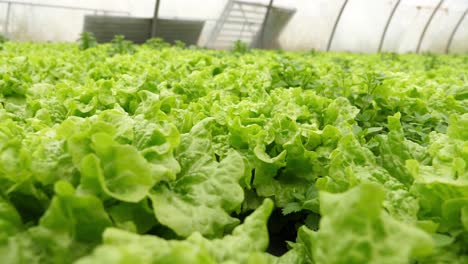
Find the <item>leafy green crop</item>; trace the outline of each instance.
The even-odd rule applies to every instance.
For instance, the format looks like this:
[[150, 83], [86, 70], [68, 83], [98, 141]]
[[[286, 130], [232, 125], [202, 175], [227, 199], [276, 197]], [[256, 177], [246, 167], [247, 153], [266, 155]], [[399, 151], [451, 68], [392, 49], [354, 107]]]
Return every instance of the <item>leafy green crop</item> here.
[[93, 33], [91, 32], [83, 32], [80, 34], [80, 38], [78, 40], [80, 49], [84, 50], [90, 48], [94, 47], [97, 45], [97, 41]]
[[124, 35], [115, 35], [113, 39], [111, 41], [111, 50], [110, 48], [109, 53], [110, 55], [121, 54], [130, 54], [134, 53], [134, 48], [133, 44], [130, 40], [126, 40]]
[[244, 54], [248, 52], [250, 50], [248, 44], [241, 41], [242, 40], [237, 40], [236, 42], [235, 40], [232, 50], [235, 53]]
[[246, 50], [239, 44], [235, 52], [172, 47], [158, 38], [138, 47], [118, 35], [110, 44], [97, 44], [84, 34], [80, 44], [41, 44], [4, 42], [0, 55], [0, 263], [237, 263], [264, 264], [315, 263], [319, 264], [382, 263], [468, 263], [468, 59], [467, 55], [359, 54]]

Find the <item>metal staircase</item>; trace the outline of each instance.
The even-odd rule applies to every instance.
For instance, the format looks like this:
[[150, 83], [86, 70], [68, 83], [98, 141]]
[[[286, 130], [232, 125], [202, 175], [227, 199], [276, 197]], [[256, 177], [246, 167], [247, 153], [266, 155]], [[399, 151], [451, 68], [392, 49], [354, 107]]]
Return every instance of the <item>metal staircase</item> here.
[[240, 40], [250, 46], [255, 46], [259, 34], [268, 12], [268, 5], [257, 3], [233, 0], [228, 0], [228, 1], [221, 14], [220, 19], [218, 19], [208, 40], [207, 47], [215, 49], [226, 49], [232, 47], [235, 41]]

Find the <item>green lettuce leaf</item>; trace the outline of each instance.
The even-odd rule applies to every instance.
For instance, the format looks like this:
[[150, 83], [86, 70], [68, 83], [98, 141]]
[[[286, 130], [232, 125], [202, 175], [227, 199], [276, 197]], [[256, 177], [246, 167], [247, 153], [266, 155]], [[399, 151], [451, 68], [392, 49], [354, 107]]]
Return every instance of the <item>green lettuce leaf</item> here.
[[329, 176], [318, 179], [316, 184], [318, 189], [330, 192], [342, 192], [362, 183], [377, 183], [385, 188], [385, 195], [384, 206], [392, 216], [405, 221], [416, 221], [419, 208], [417, 199], [410, 193], [407, 187], [396, 178], [390, 175], [388, 171], [378, 165], [376, 158], [370, 150], [360, 145], [356, 138], [351, 133], [340, 139], [338, 146], [331, 154], [329, 166]]
[[82, 176], [81, 181], [80, 190], [84, 192], [91, 191], [91, 193], [99, 194], [101, 190], [107, 195], [121, 201], [134, 202], [138, 202], [147, 196], [149, 191], [160, 178], [154, 172], [151, 166], [134, 147], [127, 145], [123, 145], [117, 144], [108, 134], [98, 133], [91, 136], [91, 147], [95, 153], [89, 154], [84, 157], [81, 162], [80, 169]]
[[9, 237], [7, 243], [0, 247], [0, 257], [1, 263], [69, 263], [78, 258], [88, 253], [93, 247], [101, 242], [101, 236], [104, 229], [113, 225], [104, 209], [101, 200], [94, 196], [77, 194], [73, 187], [68, 182], [60, 181], [55, 184], [55, 190], [56, 196], [53, 198], [49, 207], [43, 216], [39, 219], [39, 225], [32, 227], [13, 236]]
[[253, 258], [252, 254], [257, 254], [262, 252], [268, 247], [268, 233], [266, 225], [273, 208], [273, 204], [271, 200], [265, 200], [261, 206], [255, 211], [247, 217], [242, 225], [236, 227], [231, 234], [219, 239], [209, 240], [197, 232], [193, 234], [185, 240], [165, 240], [158, 237], [147, 235], [138, 235], [114, 228], [110, 228], [105, 231], [103, 237], [103, 245], [96, 248], [92, 254], [76, 262], [77, 264], [106, 263], [117, 263], [121, 264], [132, 263], [204, 263], [245, 263]]
[[239, 221], [229, 215], [240, 206], [245, 196], [239, 182], [244, 173], [243, 158], [236, 152], [232, 150], [220, 163], [216, 159], [211, 144], [211, 136], [208, 127], [213, 120], [207, 119], [194, 126], [190, 132], [182, 136], [181, 144], [176, 153], [176, 157], [181, 166], [181, 171], [177, 176], [177, 180], [166, 184], [157, 185], [153, 190], [150, 195], [156, 217], [160, 223], [172, 229], [180, 236], [188, 236], [192, 233], [197, 231], [206, 236], [219, 236], [236, 225]]
[[305, 243], [310, 249], [313, 260], [317, 263], [409, 263], [416, 258], [430, 254], [434, 246], [431, 237], [422, 230], [397, 220], [384, 211], [382, 205], [385, 196], [384, 189], [376, 184], [365, 183], [340, 194], [333, 194], [324, 192], [320, 192], [320, 205], [321, 217], [319, 230], [315, 232], [302, 226], [299, 237], [310, 237], [310, 242]]

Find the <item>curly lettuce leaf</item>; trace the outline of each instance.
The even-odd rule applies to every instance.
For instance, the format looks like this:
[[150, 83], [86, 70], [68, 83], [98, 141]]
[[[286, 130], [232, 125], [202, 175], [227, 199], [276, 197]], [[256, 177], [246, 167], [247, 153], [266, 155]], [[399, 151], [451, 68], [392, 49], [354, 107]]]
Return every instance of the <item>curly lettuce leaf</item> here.
[[105, 211], [101, 200], [94, 196], [77, 194], [73, 187], [68, 182], [60, 181], [55, 184], [55, 195], [48, 209], [40, 219], [38, 225], [30, 228], [15, 235], [10, 237], [5, 245], [0, 246], [0, 261], [3, 263], [69, 263], [78, 258], [86, 254], [95, 246], [101, 242], [101, 235], [106, 228], [113, 225], [108, 215]]
[[156, 217], [160, 223], [174, 230], [179, 235], [185, 237], [196, 231], [206, 236], [219, 236], [236, 225], [239, 221], [229, 215], [234, 211], [239, 208], [244, 198], [244, 194], [239, 182], [244, 173], [244, 166], [242, 157], [236, 152], [232, 151], [220, 163], [216, 159], [211, 144], [211, 135], [208, 128], [212, 119], [207, 119], [194, 126], [190, 132], [182, 136], [181, 144], [177, 151], [176, 157], [181, 166], [181, 171], [177, 176], [176, 181], [158, 185], [153, 189], [150, 195]]
[[7, 201], [0, 197], [0, 245], [7, 241], [9, 237], [13, 236], [15, 234], [21, 230], [22, 226], [22, 221], [21, 217], [14, 206], [13, 206]]
[[350, 134], [340, 139], [338, 146], [331, 154], [329, 166], [329, 176], [318, 179], [316, 184], [318, 189], [331, 192], [342, 192], [362, 183], [377, 183], [385, 188], [385, 195], [384, 206], [392, 216], [405, 221], [414, 221], [417, 219], [418, 205], [418, 201], [409, 191], [406, 186], [393, 176], [386, 170], [378, 165], [375, 157], [370, 150], [360, 145], [356, 138]]
[[431, 236], [419, 229], [406, 223], [397, 220], [384, 211], [382, 205], [385, 195], [384, 189], [379, 185], [371, 183], [365, 183], [340, 194], [333, 194], [324, 192], [320, 192], [320, 209], [322, 217], [320, 221], [319, 231], [311, 231], [305, 227], [301, 228], [299, 236], [305, 240], [313, 259], [317, 263], [409, 263], [416, 258], [428, 255], [432, 252], [434, 246]]
[[152, 170], [151, 166], [138, 152], [134, 147], [127, 145], [122, 145], [115, 143], [111, 136], [103, 133], [96, 133], [91, 138], [91, 147], [95, 153], [89, 154], [84, 157], [81, 162], [80, 169], [82, 175], [81, 180], [80, 190], [84, 192], [90, 191], [99, 195], [101, 191], [107, 195], [121, 201], [134, 202], [138, 202], [147, 196], [150, 190], [159, 179]]
[[245, 219], [244, 223], [236, 227], [231, 234], [219, 239], [207, 239], [197, 232], [193, 234], [185, 240], [165, 240], [154, 236], [133, 234], [119, 229], [110, 228], [105, 231], [103, 237], [103, 245], [96, 248], [92, 254], [77, 261], [77, 264], [106, 263], [117, 263], [121, 264], [132, 263], [136, 264], [141, 263], [238, 263], [246, 263], [254, 257], [252, 255], [263, 252], [268, 247], [268, 240], [267, 221], [273, 209], [273, 204], [271, 200], [265, 200], [261, 206]]

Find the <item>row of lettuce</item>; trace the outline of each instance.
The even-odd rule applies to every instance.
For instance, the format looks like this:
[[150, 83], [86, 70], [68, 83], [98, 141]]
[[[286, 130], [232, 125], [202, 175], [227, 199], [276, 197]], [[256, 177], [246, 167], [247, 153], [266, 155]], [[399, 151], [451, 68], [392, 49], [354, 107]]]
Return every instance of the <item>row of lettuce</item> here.
[[[468, 256], [468, 56], [464, 55], [359, 54], [246, 50], [242, 52], [216, 51], [165, 45], [155, 41], [139, 46], [131, 45], [132, 52], [110, 52], [111, 43], [80, 50], [76, 44], [5, 43], [0, 53], [0, 263], [216, 263], [467, 263]], [[284, 225], [293, 226], [292, 237], [272, 238]]]

